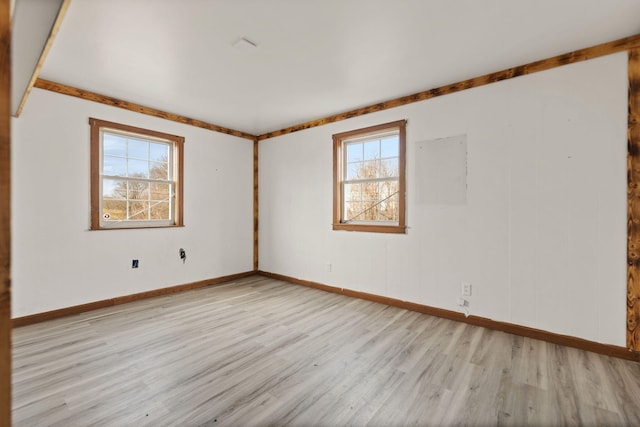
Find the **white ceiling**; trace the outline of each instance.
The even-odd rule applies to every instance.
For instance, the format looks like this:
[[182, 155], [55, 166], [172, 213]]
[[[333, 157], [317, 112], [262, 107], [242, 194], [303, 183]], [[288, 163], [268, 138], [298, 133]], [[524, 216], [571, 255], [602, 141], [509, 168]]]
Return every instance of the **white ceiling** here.
[[[310, 120], [612, 40], [640, 33], [640, 0], [181, 0], [73, 0], [39, 77], [254, 134], [260, 134]], [[234, 48], [233, 43], [243, 36], [258, 44], [254, 50]]]

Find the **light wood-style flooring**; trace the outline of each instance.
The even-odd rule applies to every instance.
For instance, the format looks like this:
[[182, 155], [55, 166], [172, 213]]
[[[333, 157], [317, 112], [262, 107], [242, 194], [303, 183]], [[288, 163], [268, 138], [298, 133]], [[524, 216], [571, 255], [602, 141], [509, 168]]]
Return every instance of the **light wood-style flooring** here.
[[640, 425], [640, 364], [512, 335], [262, 277], [256, 276], [221, 285], [127, 304], [14, 329], [13, 412], [15, 426], [301, 426], [510, 425], [514, 426], [581, 425]]

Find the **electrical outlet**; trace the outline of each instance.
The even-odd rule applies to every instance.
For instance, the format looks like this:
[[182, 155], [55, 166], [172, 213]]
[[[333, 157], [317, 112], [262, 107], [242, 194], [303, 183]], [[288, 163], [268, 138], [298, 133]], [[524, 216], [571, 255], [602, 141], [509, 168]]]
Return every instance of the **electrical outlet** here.
[[472, 287], [471, 283], [467, 282], [462, 282], [462, 286], [461, 290], [462, 296], [466, 297], [470, 297], [472, 294]]
[[326, 264], [326, 270], [327, 272], [331, 272], [332, 270], [332, 265], [333, 264], [330, 263]]
[[139, 266], [139, 261], [138, 259], [134, 259], [133, 258], [131, 267], [134, 268], [138, 268]]

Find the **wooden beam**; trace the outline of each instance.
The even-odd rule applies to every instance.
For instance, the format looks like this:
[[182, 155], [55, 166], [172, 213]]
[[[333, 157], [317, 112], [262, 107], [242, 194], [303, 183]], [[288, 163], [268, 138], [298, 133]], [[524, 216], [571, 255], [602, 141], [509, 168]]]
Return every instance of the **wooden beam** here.
[[253, 229], [253, 269], [258, 271], [259, 259], [259, 175], [258, 177], [259, 169], [259, 160], [258, 141], [255, 137], [253, 148]]
[[11, 426], [11, 420], [11, 258], [11, 136], [10, 127], [11, 105], [11, 93], [10, 80], [11, 68], [10, 43], [11, 33], [9, 0], [0, 0], [0, 426]]
[[15, 117], [19, 117], [30, 93], [39, 76], [41, 69], [48, 54], [53, 44], [53, 42], [59, 30], [71, 0], [63, 0], [53, 25], [50, 33], [44, 46], [30, 80], [19, 105], [15, 113]]
[[340, 121], [421, 101], [465, 90], [490, 84], [496, 82], [551, 69], [561, 66], [591, 59], [606, 55], [629, 50], [640, 46], [640, 34], [560, 55], [538, 61], [473, 78], [386, 101], [337, 114], [259, 135], [257, 139], [262, 140]]
[[627, 347], [633, 350], [640, 351], [640, 48], [636, 48], [629, 51], [628, 75], [629, 79], [628, 140], [627, 170], [628, 174], [628, 220], [627, 237], [628, 241], [627, 252]]
[[257, 136], [236, 130], [227, 128], [206, 122], [186, 117], [130, 102], [89, 91], [58, 83], [38, 78], [35, 83], [35, 87], [46, 90], [87, 100], [152, 116], [213, 131], [231, 135], [254, 141]]

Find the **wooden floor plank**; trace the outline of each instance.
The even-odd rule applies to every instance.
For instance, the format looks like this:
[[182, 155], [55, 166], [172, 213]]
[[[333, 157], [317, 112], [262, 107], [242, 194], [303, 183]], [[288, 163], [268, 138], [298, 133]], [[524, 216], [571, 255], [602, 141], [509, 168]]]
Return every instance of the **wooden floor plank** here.
[[103, 309], [15, 329], [13, 358], [14, 426], [147, 425], [151, 426], [374, 425], [639, 425], [640, 419], [640, 364], [521, 337], [262, 277], [249, 277], [229, 283]]

